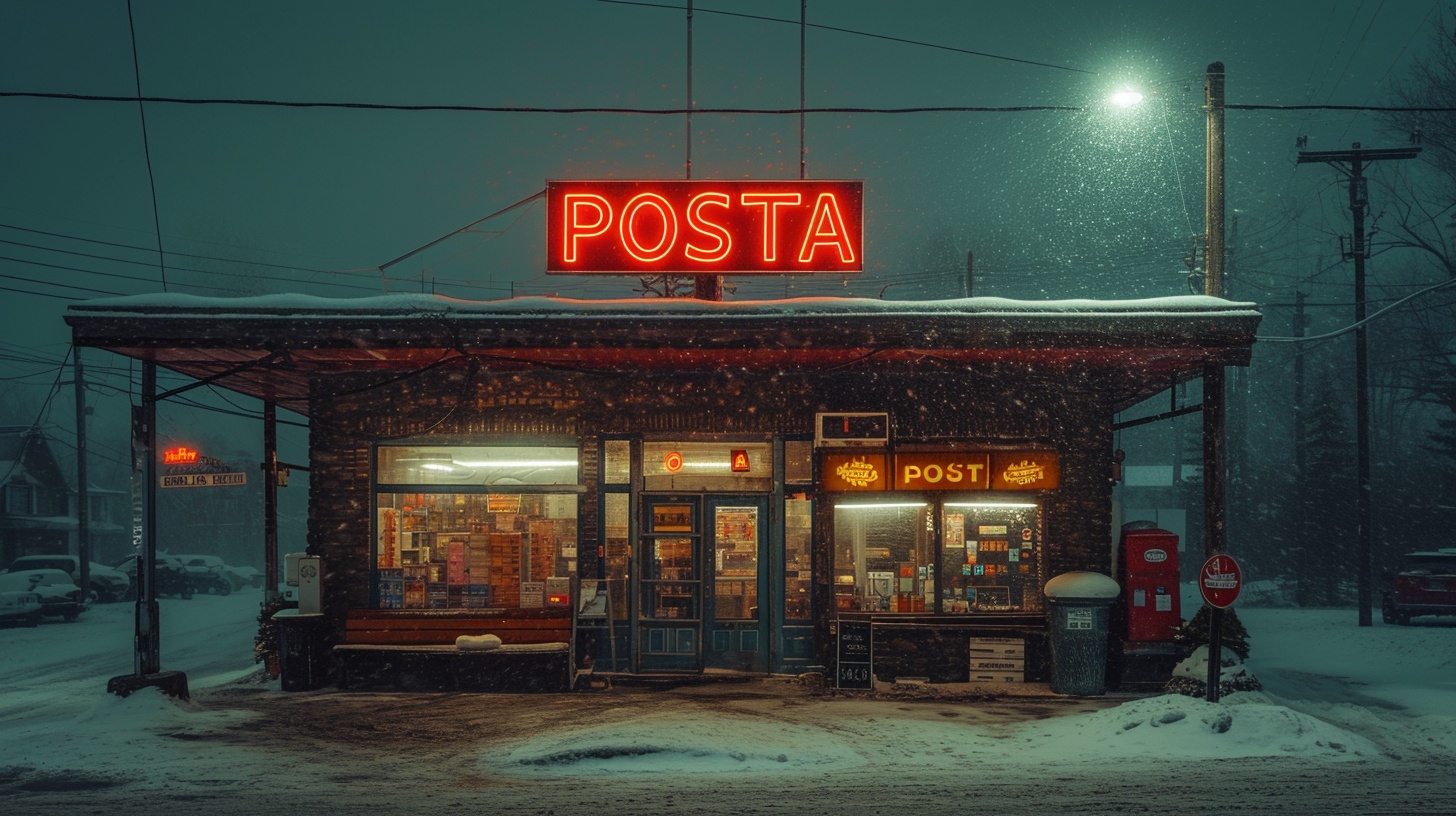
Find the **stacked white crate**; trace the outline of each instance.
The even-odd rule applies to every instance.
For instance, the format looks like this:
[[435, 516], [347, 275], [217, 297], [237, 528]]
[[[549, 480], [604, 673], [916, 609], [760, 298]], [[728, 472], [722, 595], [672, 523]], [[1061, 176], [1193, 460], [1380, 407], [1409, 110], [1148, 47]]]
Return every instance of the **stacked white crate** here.
[[1001, 637], [972, 637], [969, 642], [970, 660], [969, 682], [1025, 683], [1025, 642], [1023, 638]]

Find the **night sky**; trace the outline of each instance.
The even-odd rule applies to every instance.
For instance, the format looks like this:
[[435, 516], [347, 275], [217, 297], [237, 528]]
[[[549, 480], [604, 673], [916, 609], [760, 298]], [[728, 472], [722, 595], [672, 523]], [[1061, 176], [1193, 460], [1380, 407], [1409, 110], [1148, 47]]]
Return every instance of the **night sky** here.
[[[809, 2], [809, 22], [1049, 64], [1034, 65], [819, 29], [807, 34], [808, 107], [1073, 106], [1080, 112], [810, 114], [807, 125], [808, 175], [866, 181], [866, 274], [851, 279], [735, 279], [735, 300], [818, 294], [914, 299], [961, 296], [965, 251], [977, 253], [977, 294], [1032, 298], [1186, 295], [1183, 259], [1202, 232], [1204, 124], [1201, 74], [1216, 59], [1228, 66], [1228, 103], [1381, 105], [1431, 43], [1439, 3], [1349, 0], [1290, 2], [880, 2]], [[518, 209], [393, 267], [383, 283], [376, 266], [542, 190], [546, 178], [680, 178], [684, 161], [684, 116], [354, 110], [147, 103], [145, 117], [162, 243], [167, 255], [166, 291], [215, 296], [294, 292], [343, 297], [421, 290], [473, 299], [556, 293], [566, 297], [631, 297], [635, 280], [543, 277], [543, 208]], [[679, 108], [685, 104], [685, 15], [681, 10], [578, 0], [527, 2], [257, 2], [225, 4], [136, 0], [131, 5], [142, 94], [157, 97], [495, 106]], [[49, 392], [70, 334], [61, 317], [68, 300], [163, 291], [145, 150], [135, 102], [0, 97], [0, 283], [4, 291], [3, 385], [6, 422], [28, 423]], [[1404, 144], [1372, 115], [1347, 112], [1231, 111], [1228, 116], [1228, 207], [1249, 252], [1230, 284], [1231, 299], [1280, 298], [1280, 283], [1334, 256], [1348, 216], [1330, 167], [1294, 167], [1297, 135], [1315, 149]], [[126, 2], [57, 2], [0, 5], [0, 91], [131, 96], [137, 93]], [[693, 98], [698, 107], [793, 108], [799, 104], [799, 27], [708, 12], [722, 10], [798, 21], [795, 0], [722, 1], [701, 7], [694, 20]], [[694, 178], [796, 178], [798, 116], [702, 114], [693, 119]], [[126, 396], [98, 391], [100, 432], [125, 445], [116, 428]], [[207, 414], [166, 408], [163, 431], [183, 439]], [[1142, 106], [1123, 112], [1105, 101], [1122, 86], [1151, 94]], [[126, 364], [94, 350], [87, 362], [117, 368], [104, 382], [125, 392]], [[68, 395], [46, 417], [69, 428]], [[256, 425], [244, 424], [239, 446], [256, 446]]]

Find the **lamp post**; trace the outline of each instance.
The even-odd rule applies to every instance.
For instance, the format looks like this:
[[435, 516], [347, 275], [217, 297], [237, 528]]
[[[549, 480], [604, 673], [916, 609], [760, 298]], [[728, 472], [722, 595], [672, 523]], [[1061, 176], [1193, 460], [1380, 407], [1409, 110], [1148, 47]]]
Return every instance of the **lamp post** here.
[[[1223, 298], [1224, 294], [1225, 231], [1224, 66], [1220, 61], [1208, 65], [1205, 78], [1206, 128], [1205, 288], [1206, 296]], [[1225, 483], [1226, 471], [1224, 367], [1208, 363], [1204, 368], [1203, 385], [1204, 550], [1206, 558], [1225, 551]]]
[[[1204, 293], [1211, 297], [1224, 297], [1225, 233], [1225, 192], [1224, 103], [1225, 74], [1222, 62], [1214, 62], [1207, 67], [1205, 78], [1206, 142], [1205, 182]], [[1225, 501], [1226, 454], [1225, 435], [1225, 374], [1223, 366], [1210, 363], [1203, 368], [1203, 430], [1204, 510], [1203, 541], [1206, 558], [1224, 552], [1226, 546]], [[1135, 90], [1125, 89], [1113, 94], [1110, 100], [1116, 106], [1126, 108], [1140, 103], [1145, 97]]]

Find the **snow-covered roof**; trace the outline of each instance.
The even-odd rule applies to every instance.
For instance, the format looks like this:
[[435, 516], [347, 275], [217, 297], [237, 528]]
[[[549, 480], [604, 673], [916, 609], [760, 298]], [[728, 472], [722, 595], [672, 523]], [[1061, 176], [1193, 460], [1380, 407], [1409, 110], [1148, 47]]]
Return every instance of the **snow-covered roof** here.
[[1052, 316], [1103, 319], [1114, 316], [1260, 317], [1255, 304], [1194, 295], [1130, 300], [1100, 300], [1082, 299], [1031, 301], [986, 297], [914, 301], [819, 297], [776, 300], [712, 302], [688, 298], [645, 298], [592, 300], [546, 297], [525, 297], [488, 301], [464, 300], [428, 294], [399, 294], [357, 298], [329, 298], [298, 294], [281, 294], [236, 298], [218, 298], [168, 293], [92, 300], [70, 306], [71, 313], [163, 317], [253, 318], [262, 316], [319, 319], [344, 318], [506, 317], [702, 316], [787, 317], [872, 315], [895, 316], [929, 316], [960, 315], [1037, 317]]
[[[240, 298], [209, 298], [178, 294], [157, 294], [82, 302], [69, 307], [67, 318], [77, 345], [104, 348], [198, 378], [220, 376], [218, 384], [306, 412], [309, 376], [353, 371], [416, 370], [468, 359], [493, 369], [596, 371], [840, 370], [875, 368], [912, 371], [923, 365], [980, 366], [1009, 363], [1057, 372], [1069, 366], [1114, 372], [1129, 400], [1161, 390], [1173, 381], [1199, 375], [1205, 365], [1247, 365], [1260, 315], [1254, 305], [1201, 296], [1124, 300], [1023, 301], [988, 297], [925, 301], [824, 298], [721, 302], [652, 298], [598, 300], [528, 297], [494, 301], [468, 301], [421, 293], [345, 299], [290, 294]], [[246, 377], [233, 375], [247, 365]]]

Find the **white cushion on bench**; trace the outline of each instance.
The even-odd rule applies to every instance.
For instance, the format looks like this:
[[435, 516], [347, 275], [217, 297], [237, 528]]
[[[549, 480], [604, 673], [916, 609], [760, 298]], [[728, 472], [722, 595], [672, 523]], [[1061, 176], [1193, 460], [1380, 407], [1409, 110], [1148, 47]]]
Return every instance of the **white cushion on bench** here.
[[456, 638], [455, 644], [457, 649], [464, 650], [474, 650], [481, 651], [501, 648], [502, 644], [501, 638], [493, 634], [477, 635], [462, 635]]

